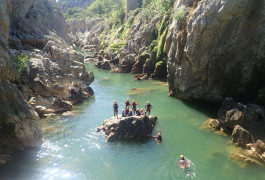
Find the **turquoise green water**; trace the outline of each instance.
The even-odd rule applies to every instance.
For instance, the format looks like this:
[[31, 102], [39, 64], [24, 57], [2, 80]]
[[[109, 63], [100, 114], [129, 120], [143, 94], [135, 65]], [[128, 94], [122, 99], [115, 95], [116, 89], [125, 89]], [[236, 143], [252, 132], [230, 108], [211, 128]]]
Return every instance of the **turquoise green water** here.
[[[163, 180], [186, 179], [200, 179], [205, 180], [220, 179], [265, 179], [264, 167], [252, 166], [243, 168], [230, 159], [230, 151], [233, 147], [230, 143], [230, 138], [214, 134], [214, 133], [201, 129], [201, 125], [210, 117], [205, 113], [205, 108], [188, 105], [177, 99], [167, 96], [167, 88], [166, 84], [156, 81], [149, 80], [143, 81], [135, 81], [130, 74], [118, 74], [107, 71], [95, 69], [89, 64], [87, 69], [91, 69], [95, 74], [95, 81], [91, 86], [95, 92], [95, 97], [75, 107], [74, 116], [44, 120], [42, 122], [44, 133], [44, 143], [40, 150], [28, 150], [19, 155], [9, 164], [4, 168], [12, 171], [0, 171], [2, 179], [9, 177], [12, 179], [28, 179], [32, 180], [39, 179], [56, 179], [121, 180]], [[113, 115], [112, 105], [114, 100], [118, 101], [121, 110], [124, 104], [124, 100], [128, 98], [139, 102], [139, 107], [143, 107], [147, 100], [150, 100], [154, 108], [151, 114], [157, 116], [159, 120], [154, 132], [161, 132], [163, 139], [163, 143], [157, 144], [152, 140], [141, 142], [115, 142], [113, 143], [105, 142], [104, 135], [95, 133], [95, 128], [102, 124], [103, 120], [107, 119]], [[177, 160], [180, 154], [183, 154], [192, 161], [192, 173], [188, 176], [177, 166]]]

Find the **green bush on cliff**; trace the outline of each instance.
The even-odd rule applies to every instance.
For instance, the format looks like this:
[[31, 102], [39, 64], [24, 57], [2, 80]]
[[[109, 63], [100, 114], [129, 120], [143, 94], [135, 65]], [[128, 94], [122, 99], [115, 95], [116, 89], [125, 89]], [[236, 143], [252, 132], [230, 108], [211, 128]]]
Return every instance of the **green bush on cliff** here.
[[108, 49], [111, 50], [116, 51], [114, 52], [118, 52], [121, 48], [125, 46], [125, 42], [120, 42], [112, 44], [111, 44]]
[[178, 8], [175, 12], [173, 18], [174, 16], [174, 19], [178, 21], [183, 22], [186, 20], [186, 14], [184, 9], [180, 8]]
[[172, 0], [154, 0], [150, 1], [146, 0], [147, 1], [143, 1], [141, 16], [141, 19], [144, 20], [149, 20], [154, 17], [157, 16], [169, 15], [171, 11], [172, 5], [174, 1]]
[[159, 39], [157, 52], [156, 57], [158, 60], [161, 56], [162, 58], [162, 55], [164, 51], [164, 47], [167, 33], [167, 30], [165, 30]]
[[27, 66], [26, 63], [29, 59], [27, 55], [21, 54], [22, 55], [18, 55], [15, 59], [15, 61], [17, 65], [17, 70], [20, 74], [24, 69], [26, 69]]

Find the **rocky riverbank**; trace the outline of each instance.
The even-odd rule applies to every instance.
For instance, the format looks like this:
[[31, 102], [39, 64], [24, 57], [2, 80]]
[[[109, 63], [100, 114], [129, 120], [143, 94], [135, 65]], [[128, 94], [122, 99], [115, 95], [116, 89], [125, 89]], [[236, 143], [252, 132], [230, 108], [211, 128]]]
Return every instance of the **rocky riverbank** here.
[[242, 147], [246, 151], [236, 155], [236, 158], [245, 163], [252, 163], [265, 164], [265, 110], [263, 107], [252, 104], [245, 105], [241, 103], [236, 102], [231, 98], [226, 98], [218, 112], [218, 118], [210, 120], [209, 125], [213, 128], [219, 131], [220, 130], [227, 134], [231, 135], [233, 143], [238, 146]]
[[73, 104], [91, 96], [93, 93], [89, 85], [93, 80], [93, 74], [86, 70], [84, 64], [84, 57], [74, 51], [73, 47], [70, 46], [70, 39], [68, 35], [68, 29], [64, 19], [60, 11], [57, 7], [56, 2], [52, 0], [22, 0], [18, 1], [12, 0], [2, 1], [0, 8], [0, 17], [1, 21], [0, 34], [0, 136], [0, 158], [2, 163], [7, 161], [10, 153], [14, 150], [37, 145], [41, 143], [42, 134], [41, 130], [39, 117], [46, 114], [71, 110]]

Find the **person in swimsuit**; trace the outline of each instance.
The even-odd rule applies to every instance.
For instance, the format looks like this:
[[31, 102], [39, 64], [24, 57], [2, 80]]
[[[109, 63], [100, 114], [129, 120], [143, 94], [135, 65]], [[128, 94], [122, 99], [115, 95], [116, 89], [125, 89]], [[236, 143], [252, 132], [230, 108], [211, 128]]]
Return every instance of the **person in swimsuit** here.
[[114, 118], [116, 115], [118, 119], [118, 105], [116, 101], [115, 100], [113, 105], [114, 113]]
[[136, 109], [136, 107], [138, 104], [139, 103], [134, 101], [136, 100], [133, 100], [131, 106], [132, 104], [132, 111], [134, 116], [136, 112], [137, 107]]
[[161, 143], [162, 141], [162, 137], [160, 133], [158, 133], [157, 136], [152, 136], [150, 137], [155, 139], [157, 143]]
[[190, 170], [189, 169], [190, 166], [189, 161], [184, 158], [184, 155], [180, 155], [180, 158], [178, 162], [179, 166], [184, 169], [184, 170], [187, 174]]
[[147, 101], [147, 104], [145, 106], [146, 111], [145, 109], [145, 116], [148, 112], [148, 117], [150, 114], [151, 110], [153, 107], [150, 103], [150, 101]]
[[128, 98], [125, 102], [125, 109], [129, 106], [130, 108], [131, 105], [129, 101], [129, 100]]

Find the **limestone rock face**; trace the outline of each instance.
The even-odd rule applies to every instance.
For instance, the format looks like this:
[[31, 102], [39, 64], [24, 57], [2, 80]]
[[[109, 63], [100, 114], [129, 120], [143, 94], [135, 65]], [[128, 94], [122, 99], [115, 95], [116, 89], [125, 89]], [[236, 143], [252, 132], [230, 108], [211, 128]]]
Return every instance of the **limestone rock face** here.
[[169, 30], [166, 41], [166, 50], [169, 58], [168, 65], [168, 77], [170, 90], [174, 92], [175, 96], [185, 99], [199, 99], [210, 102], [221, 102], [225, 96], [230, 96], [239, 97], [252, 96], [256, 97], [258, 90], [265, 85], [265, 79], [259, 77], [265, 77], [264, 71], [265, 63], [264, 59], [265, 55], [263, 51], [265, 45], [264, 40], [265, 35], [262, 29], [265, 20], [264, 13], [264, 5], [260, 1], [252, 0], [204, 0], [200, 1], [192, 0], [187, 1], [179, 0], [175, 3], [174, 11], [176, 12], [182, 9], [186, 12], [186, 18], [184, 22], [173, 18]]
[[[69, 45], [68, 29], [62, 14], [57, 7], [55, 0], [8, 0], [4, 1], [0, 1], [0, 135], [1, 146], [0, 149], [0, 157], [5, 152], [10, 152], [15, 149], [21, 149], [28, 146], [34, 146], [39, 144], [41, 140], [41, 134], [39, 116], [43, 114], [61, 111], [70, 110], [73, 103], [88, 97], [93, 92], [89, 86], [93, 79], [93, 74], [86, 71], [83, 64], [84, 58], [73, 50]], [[26, 63], [27, 68], [20, 73], [14, 60], [21, 54], [28, 55], [28, 60]]]
[[108, 141], [126, 140], [137, 139], [148, 139], [151, 134], [153, 130], [157, 120], [157, 117], [137, 116], [134, 116], [130, 117], [125, 117], [121, 119], [112, 118], [104, 121], [102, 130], [103, 129], [106, 135], [107, 142]]

